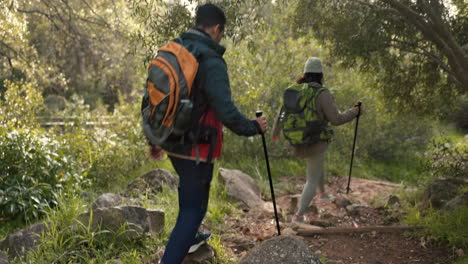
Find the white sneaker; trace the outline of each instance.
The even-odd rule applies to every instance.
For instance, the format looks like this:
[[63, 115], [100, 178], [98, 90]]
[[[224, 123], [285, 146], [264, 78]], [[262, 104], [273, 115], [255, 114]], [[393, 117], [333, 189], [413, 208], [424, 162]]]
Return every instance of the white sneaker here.
[[204, 231], [202, 232], [198, 232], [191, 247], [189, 249], [188, 253], [190, 254], [196, 252], [200, 247], [201, 246], [206, 243], [206, 241], [210, 238], [211, 234], [212, 233], [208, 231]]

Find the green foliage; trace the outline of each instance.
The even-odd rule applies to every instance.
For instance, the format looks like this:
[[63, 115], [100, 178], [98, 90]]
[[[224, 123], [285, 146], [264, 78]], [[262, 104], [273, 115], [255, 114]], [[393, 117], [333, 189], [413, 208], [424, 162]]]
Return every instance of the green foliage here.
[[[371, 85], [374, 77], [359, 72], [353, 69], [335, 71], [333, 82], [330, 86], [338, 106], [342, 109], [346, 109], [345, 106], [350, 107], [352, 102], [363, 101], [363, 113], [360, 117], [356, 145], [353, 174], [359, 177], [374, 177], [396, 181], [409, 181], [416, 184], [422, 170], [423, 154], [429, 141], [433, 135], [433, 128], [436, 124], [430, 118], [409, 113], [401, 115], [394, 110], [395, 106], [386, 104], [382, 94]], [[329, 167], [341, 175], [347, 175], [351, 154], [356, 120], [349, 123], [335, 128], [335, 135], [330, 146]]]
[[4, 217], [13, 218], [17, 217], [27, 221], [34, 220], [43, 215], [48, 207], [53, 207], [57, 205], [57, 196], [59, 192], [65, 188], [75, 188], [82, 182], [83, 177], [75, 172], [74, 163], [65, 156], [66, 149], [55, 140], [51, 139], [46, 135], [35, 130], [19, 130], [4, 128], [0, 128], [0, 166], [2, 169], [0, 176], [0, 215]]
[[464, 264], [468, 263], [468, 256], [464, 256], [464, 258], [462, 255], [462, 257], [453, 263], [454, 264]]
[[27, 224], [25, 223], [21, 220], [15, 221], [11, 221], [11, 219], [0, 219], [0, 240], [1, 240], [9, 234], [15, 232], [24, 228]]
[[153, 238], [147, 237], [132, 240], [126, 239], [122, 236], [127, 228], [123, 225], [119, 230], [112, 232], [103, 230], [99, 231], [91, 231], [89, 223], [81, 223], [75, 220], [80, 213], [83, 213], [86, 208], [84, 201], [72, 193], [68, 193], [65, 199], [65, 195], [60, 197], [60, 204], [55, 210], [49, 210], [47, 221], [48, 225], [48, 231], [42, 234], [41, 241], [36, 250], [32, 251], [23, 259], [17, 259], [15, 263], [106, 263], [106, 261], [117, 258], [121, 258], [126, 263], [140, 263], [148, 255], [152, 248], [145, 246], [154, 243]]
[[[468, 245], [468, 229], [465, 223], [468, 216], [468, 207], [460, 207], [451, 211], [442, 210], [438, 211], [432, 208], [422, 211], [419, 209], [419, 202], [423, 194], [424, 187], [407, 197], [405, 206], [406, 212], [405, 220], [410, 224], [423, 226], [425, 234], [442, 244], [455, 248], [466, 248]], [[454, 135], [435, 137], [430, 147], [426, 153], [428, 157], [426, 164], [425, 173], [431, 176], [420, 182], [425, 187], [432, 179], [443, 178], [459, 178], [464, 179], [468, 176], [466, 161], [468, 146], [462, 135], [452, 134]], [[466, 191], [466, 187], [459, 190], [460, 193]]]
[[133, 0], [129, 2], [132, 17], [138, 26], [131, 34], [131, 39], [134, 53], [141, 54], [149, 60], [161, 45], [174, 38], [188, 29], [194, 26], [194, 17], [196, 6], [209, 2], [216, 4], [224, 10], [227, 18], [226, 33], [232, 40], [242, 39], [252, 35], [257, 27], [262, 24], [266, 11], [271, 4], [267, 1], [263, 0], [218, 0], [214, 1], [196, 0], [191, 0], [183, 2], [169, 2], [160, 0], [154, 1], [141, 1]]
[[451, 140], [446, 137], [441, 137], [435, 139], [432, 144], [432, 148], [429, 152], [430, 154], [429, 169], [432, 173], [434, 177], [443, 177], [464, 178], [468, 178], [468, 143], [466, 140], [460, 139]]
[[430, 236], [443, 244], [446, 244], [452, 247], [460, 248], [464, 248], [468, 247], [468, 227], [465, 222], [468, 216], [468, 207], [462, 207], [450, 212], [438, 212], [432, 209], [430, 209], [423, 214], [416, 208], [410, 209], [406, 217], [406, 222], [413, 225], [424, 226], [424, 233]]
[[[88, 106], [84, 104], [82, 100], [77, 99], [69, 108], [65, 109], [62, 113], [65, 117], [73, 115], [74, 117], [73, 122], [59, 131], [61, 141], [70, 147], [67, 154], [70, 158], [78, 163], [83, 172], [93, 183], [93, 188], [109, 191], [117, 191], [131, 181], [130, 174], [148, 162], [148, 148], [141, 129], [138, 103], [126, 103], [122, 97], [120, 103], [115, 105], [114, 113], [108, 113], [105, 108], [101, 107], [90, 111]], [[96, 122], [94, 129], [90, 129], [86, 122]]]
[[65, 2], [57, 0], [31, 1], [21, 0], [13, 0], [2, 6], [0, 10], [0, 31], [4, 33], [0, 38], [0, 79], [14, 79], [18, 75], [24, 76], [27, 81], [36, 85], [41, 88], [45, 95], [59, 95], [68, 98], [75, 94], [80, 94], [87, 102], [93, 106], [99, 101], [112, 105], [117, 102], [119, 92], [129, 94], [141, 80], [137, 72], [142, 69], [136, 65], [138, 58], [128, 54], [130, 47], [127, 37], [136, 26], [130, 19], [126, 1], [121, 0], [111, 1], [85, 1]]
[[455, 123], [458, 129], [462, 130], [460, 131], [468, 132], [468, 98], [460, 98], [456, 103], [457, 107], [456, 108], [452, 113], [448, 114], [451, 121]]
[[41, 94], [31, 83], [17, 82], [12, 82], [5, 79], [4, 84], [6, 90], [0, 103], [0, 125], [7, 127], [22, 128], [30, 128], [36, 126], [36, 117], [43, 107], [43, 99]]

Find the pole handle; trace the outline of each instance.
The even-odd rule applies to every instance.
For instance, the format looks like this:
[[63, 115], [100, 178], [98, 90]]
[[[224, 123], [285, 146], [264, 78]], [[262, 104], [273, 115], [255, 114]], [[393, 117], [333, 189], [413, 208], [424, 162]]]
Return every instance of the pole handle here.
[[356, 107], [358, 107], [358, 113], [357, 117], [359, 117], [361, 112], [361, 108], [362, 102], [360, 101], [359, 100], [355, 106]]
[[263, 115], [263, 111], [258, 110], [257, 112], [256, 110], [256, 116], [257, 118], [262, 116]]

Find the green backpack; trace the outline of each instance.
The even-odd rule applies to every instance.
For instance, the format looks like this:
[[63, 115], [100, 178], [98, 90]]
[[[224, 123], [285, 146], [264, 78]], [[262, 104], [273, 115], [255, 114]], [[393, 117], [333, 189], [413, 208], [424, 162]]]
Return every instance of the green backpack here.
[[306, 84], [296, 84], [286, 89], [283, 95], [283, 101], [281, 121], [283, 133], [285, 137], [292, 146], [305, 146], [317, 143], [320, 141], [329, 141], [333, 135], [333, 130], [323, 121], [319, 117], [316, 106], [316, 99], [321, 92], [328, 89], [321, 87], [313, 87]]

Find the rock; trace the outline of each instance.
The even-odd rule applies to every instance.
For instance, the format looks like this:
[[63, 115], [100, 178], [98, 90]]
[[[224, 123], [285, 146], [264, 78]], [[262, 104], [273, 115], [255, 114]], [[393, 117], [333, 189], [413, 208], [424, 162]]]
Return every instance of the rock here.
[[396, 195], [391, 194], [389, 195], [384, 198], [385, 202], [385, 205], [388, 207], [398, 204], [400, 204], [400, 200], [399, 199]]
[[183, 261], [182, 264], [209, 264], [213, 263], [214, 258], [216, 254], [215, 253], [214, 249], [209, 245], [208, 244], [204, 244], [195, 252], [191, 254], [188, 254]]
[[35, 249], [35, 248], [39, 242], [40, 237], [42, 232], [47, 232], [47, 227], [45, 223], [37, 223], [27, 228], [14, 233], [7, 236], [4, 240], [0, 242], [0, 249], [7, 251], [9, 256], [11, 259], [15, 258], [19, 256], [23, 256], [30, 250]]
[[259, 207], [263, 207], [263, 201], [261, 198], [261, 193], [259, 188], [253, 178], [246, 174], [238, 170], [231, 170], [220, 168], [219, 172], [221, 183], [226, 186], [228, 194], [231, 197], [235, 200], [241, 202], [244, 209], [250, 209]]
[[225, 243], [237, 253], [249, 250], [255, 246], [255, 245], [254, 241], [247, 236], [245, 236], [241, 234], [223, 234], [222, 237], [223, 244]]
[[278, 208], [284, 211], [288, 214], [292, 214], [296, 212], [297, 210], [298, 199], [299, 199], [301, 195], [299, 194], [297, 195], [289, 195], [276, 198], [276, 201]]
[[455, 210], [461, 207], [468, 207], [468, 191], [465, 191], [465, 192], [457, 196], [445, 204], [443, 208], [446, 210], [450, 211]]
[[345, 208], [350, 205], [352, 204], [350, 200], [344, 197], [340, 196], [336, 197], [333, 201], [333, 203], [339, 208]]
[[305, 213], [308, 214], [317, 215], [319, 212], [319, 210], [317, 206], [313, 204], [311, 204], [306, 208]]
[[269, 264], [282, 264], [286, 263], [291, 264], [321, 264], [321, 263], [318, 257], [314, 255], [312, 251], [302, 239], [296, 236], [278, 236], [263, 242], [258, 246], [253, 249], [244, 257], [240, 260], [239, 264], [260, 264], [264, 263]]
[[367, 209], [365, 208], [367, 207], [358, 204], [354, 204], [352, 205], [348, 205], [346, 208], [346, 212], [347, 210], [348, 215], [353, 216], [358, 216], [362, 214], [363, 210]]
[[149, 232], [152, 233], [157, 233], [161, 232], [164, 228], [164, 223], [165, 215], [163, 211], [162, 210], [152, 209], [148, 209], [146, 210], [148, 218]]
[[297, 235], [297, 232], [291, 228], [289, 227], [281, 231], [281, 234], [286, 236], [290, 235], [291, 236]]
[[178, 186], [178, 178], [174, 175], [168, 171], [163, 169], [157, 169], [152, 171], [151, 171], [138, 178], [128, 185], [127, 189], [124, 193], [124, 196], [139, 196], [148, 192], [154, 193], [154, 194], [162, 191], [162, 186], [164, 185], [174, 189]]
[[98, 197], [96, 201], [93, 204], [92, 208], [94, 209], [101, 208], [105, 208], [112, 207], [120, 205], [123, 199], [123, 197], [117, 194], [107, 193], [105, 193]]
[[[158, 233], [162, 231], [164, 226], [164, 212], [160, 210], [147, 210], [143, 207], [131, 206], [116, 206], [118, 207], [102, 208], [93, 209], [92, 214], [91, 229], [96, 231], [100, 227], [101, 230], [108, 230], [114, 232], [120, 229], [123, 225], [127, 225], [124, 237], [125, 238], [129, 239], [138, 237], [142, 235], [146, 232], [154, 233]], [[86, 225], [88, 225], [91, 214], [90, 212], [78, 216], [77, 220]]]
[[465, 181], [457, 179], [439, 179], [431, 183], [425, 190], [422, 197], [422, 203], [421, 208], [426, 209], [431, 206], [436, 209], [439, 209], [443, 207], [445, 203], [456, 197], [459, 189], [464, 186], [468, 185]]
[[10, 263], [8, 258], [1, 250], [0, 252], [0, 264], [8, 264]]

